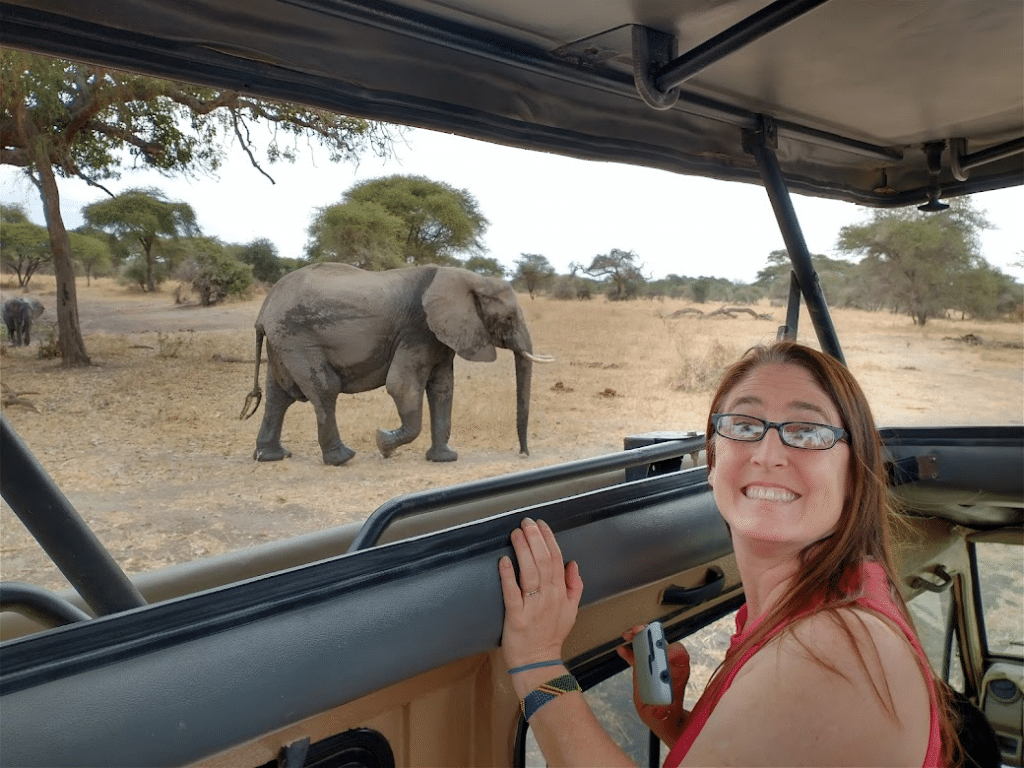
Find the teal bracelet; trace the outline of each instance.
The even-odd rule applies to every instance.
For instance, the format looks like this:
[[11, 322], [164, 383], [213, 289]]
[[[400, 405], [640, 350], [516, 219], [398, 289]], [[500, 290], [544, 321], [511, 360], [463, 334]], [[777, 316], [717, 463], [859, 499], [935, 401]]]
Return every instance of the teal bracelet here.
[[521, 708], [524, 718], [528, 721], [539, 708], [550, 701], [565, 693], [582, 690], [576, 678], [570, 674], [564, 674], [549, 681], [530, 692], [521, 703]]

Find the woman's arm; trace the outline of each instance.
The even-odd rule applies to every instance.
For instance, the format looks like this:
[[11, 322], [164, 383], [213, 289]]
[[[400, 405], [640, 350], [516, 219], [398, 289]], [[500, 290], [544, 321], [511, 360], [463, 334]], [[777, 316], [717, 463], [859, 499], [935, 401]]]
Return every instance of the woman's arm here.
[[[564, 641], [575, 622], [583, 587], [576, 562], [563, 566], [562, 555], [551, 529], [544, 523], [526, 519], [511, 536], [520, 571], [518, 582], [510, 557], [503, 557], [498, 566], [506, 612], [502, 640], [503, 655], [510, 669], [539, 662], [560, 659]], [[602, 728], [580, 692], [563, 693], [544, 704], [530, 717], [530, 726], [550, 766], [630, 766], [634, 765]], [[520, 699], [550, 679], [568, 673], [563, 665], [529, 669], [511, 674], [512, 683]]]

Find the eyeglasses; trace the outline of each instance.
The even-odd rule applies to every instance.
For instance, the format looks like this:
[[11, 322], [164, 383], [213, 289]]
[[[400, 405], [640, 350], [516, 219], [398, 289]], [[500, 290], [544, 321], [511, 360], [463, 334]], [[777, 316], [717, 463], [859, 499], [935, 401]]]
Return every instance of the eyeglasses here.
[[796, 421], [777, 423], [741, 414], [712, 414], [711, 419], [715, 432], [725, 438], [738, 441], [755, 442], [762, 440], [770, 428], [775, 428], [784, 444], [796, 448], [810, 450], [826, 450], [832, 448], [841, 440], [849, 438], [845, 429], [811, 422]]

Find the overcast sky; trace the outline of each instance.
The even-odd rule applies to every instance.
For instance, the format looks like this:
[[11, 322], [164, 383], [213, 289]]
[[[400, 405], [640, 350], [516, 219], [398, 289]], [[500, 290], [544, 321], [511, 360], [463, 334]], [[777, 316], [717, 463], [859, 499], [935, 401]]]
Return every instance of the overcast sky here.
[[[565, 273], [571, 261], [588, 264], [594, 256], [616, 248], [637, 253], [647, 275], [656, 278], [670, 274], [723, 277], [735, 281], [751, 282], [771, 251], [785, 247], [766, 194], [761, 186], [707, 180], [643, 168], [570, 159], [554, 155], [520, 150], [423, 130], [410, 130], [397, 158], [386, 163], [367, 156], [358, 165], [329, 163], [321, 153], [301, 152], [298, 163], [266, 166], [276, 185], [257, 172], [238, 149], [216, 179], [166, 178], [150, 172], [126, 172], [121, 180], [104, 183], [114, 193], [133, 187], [156, 186], [172, 199], [191, 203], [204, 233], [240, 244], [262, 236], [274, 242], [281, 256], [295, 258], [303, 256], [310, 219], [317, 208], [335, 203], [354, 182], [392, 174], [418, 174], [471, 192], [490, 224], [485, 237], [488, 254], [510, 268], [522, 253], [544, 254], [559, 272]], [[975, 201], [997, 228], [982, 235], [982, 254], [987, 261], [1019, 280], [1024, 280], [1024, 269], [1012, 266], [1024, 248], [1024, 188], [975, 195]], [[794, 203], [810, 251], [832, 255], [839, 228], [865, 219], [869, 211], [851, 204], [793, 195]], [[38, 194], [17, 169], [0, 166], [0, 196], [5, 204], [22, 203], [35, 223], [43, 223]], [[106, 196], [78, 180], [60, 180], [63, 216], [69, 229], [82, 224], [79, 208]]]

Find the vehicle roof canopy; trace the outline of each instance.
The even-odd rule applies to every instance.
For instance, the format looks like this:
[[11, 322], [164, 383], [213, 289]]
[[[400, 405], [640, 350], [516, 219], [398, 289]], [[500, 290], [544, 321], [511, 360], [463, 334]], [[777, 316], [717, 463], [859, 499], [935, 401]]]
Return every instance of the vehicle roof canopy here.
[[451, 132], [504, 144], [598, 160], [618, 161], [727, 180], [760, 182], [757, 167], [743, 145], [743, 131], [761, 130], [775, 142], [780, 166], [792, 191], [874, 206], [898, 206], [1020, 184], [1024, 176], [1024, 4], [1018, 0], [780, 0], [769, 5], [761, 0], [558, 0], [400, 0], [391, 3], [349, 0], [111, 0], [100, 3], [70, 3], [65, 0], [13, 0], [0, 3], [3, 45], [176, 79], [249, 91], [258, 96], [306, 103], [347, 114]]

